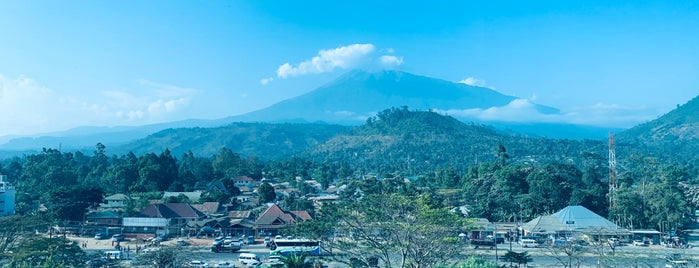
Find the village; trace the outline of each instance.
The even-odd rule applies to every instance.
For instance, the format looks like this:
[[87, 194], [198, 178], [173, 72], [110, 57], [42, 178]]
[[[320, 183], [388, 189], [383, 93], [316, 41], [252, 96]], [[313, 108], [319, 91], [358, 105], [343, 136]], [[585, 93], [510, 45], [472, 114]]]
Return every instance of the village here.
[[[82, 249], [98, 257], [87, 260], [88, 267], [107, 267], [115, 263], [130, 266], [139, 266], [130, 261], [140, 254], [165, 247], [182, 247], [192, 252], [201, 259], [191, 260], [193, 267], [201, 267], [208, 262], [217, 262], [215, 267], [228, 267], [224, 265], [279, 265], [278, 259], [271, 261], [269, 244], [276, 239], [294, 239], [295, 227], [299, 222], [314, 221], [310, 212], [305, 210], [283, 210], [276, 202], [260, 203], [258, 190], [262, 183], [272, 185], [277, 201], [298, 193], [298, 189], [286, 183], [277, 183], [267, 180], [257, 181], [244, 175], [232, 179], [240, 193], [233, 197], [238, 206], [252, 208], [248, 210], [232, 210], [231, 203], [211, 202], [200, 202], [201, 197], [207, 192], [228, 190], [220, 183], [209, 184], [206, 189], [187, 192], [164, 192], [161, 200], [148, 200], [148, 205], [132, 216], [123, 216], [133, 199], [125, 194], [115, 194], [104, 197], [104, 202], [85, 213], [85, 222], [66, 222], [52, 226], [45, 234], [49, 236], [63, 236], [78, 243]], [[483, 218], [471, 219], [469, 226], [454, 231], [454, 236], [459, 238], [465, 250], [474, 250], [475, 254], [489, 255], [497, 261], [499, 249], [501, 254], [513, 248], [529, 251], [540, 262], [547, 262], [555, 248], [566, 247], [578, 252], [582, 247], [595, 248], [604, 252], [632, 248], [646, 256], [658, 254], [659, 250], [665, 251], [666, 258], [660, 262], [688, 263], [694, 254], [691, 250], [695, 237], [694, 233], [676, 234], [647, 229], [641, 230], [626, 230], [582, 206], [569, 206], [553, 214], [540, 216], [525, 222], [491, 222]], [[302, 198], [312, 203], [316, 212], [325, 204], [336, 202], [345, 186], [333, 186], [323, 189], [318, 182], [304, 181], [317, 191]], [[6, 215], [12, 214], [14, 188], [6, 182], [7, 178], [3, 174], [0, 178], [0, 187]], [[255, 261], [244, 263], [225, 252], [240, 254], [252, 254]], [[589, 253], [581, 254], [575, 258], [591, 258]], [[176, 198], [189, 202], [163, 202]], [[337, 267], [347, 267], [341, 263], [331, 262]]]

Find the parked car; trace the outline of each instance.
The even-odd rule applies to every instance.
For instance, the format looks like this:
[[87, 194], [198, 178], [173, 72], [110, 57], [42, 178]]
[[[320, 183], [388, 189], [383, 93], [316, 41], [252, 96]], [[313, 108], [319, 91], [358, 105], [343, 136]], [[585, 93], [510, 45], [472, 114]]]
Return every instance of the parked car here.
[[526, 248], [526, 247], [530, 247], [535, 248], [539, 246], [538, 242], [536, 240], [532, 239], [521, 239], [520, 242], [521, 245]]
[[209, 267], [207, 263], [203, 261], [196, 260], [192, 260], [189, 264], [189, 267]]
[[632, 243], [632, 245], [637, 246], [649, 246], [650, 243], [648, 241], [644, 240], [634, 240]]
[[233, 264], [227, 261], [220, 261], [222, 262], [218, 262], [214, 267], [221, 268], [236, 267]]
[[232, 236], [228, 236], [224, 238], [223, 241], [224, 244], [228, 244], [235, 241], [238, 241], [238, 239], [232, 237]]
[[94, 239], [101, 240], [101, 239], [105, 239], [107, 237], [102, 233], [96, 233], [94, 237]]
[[282, 263], [282, 257], [279, 255], [270, 255], [267, 262], [275, 264], [276, 263]]
[[123, 235], [121, 234], [116, 234], [112, 236], [112, 241], [118, 242], [120, 241], [124, 241], [125, 239]]

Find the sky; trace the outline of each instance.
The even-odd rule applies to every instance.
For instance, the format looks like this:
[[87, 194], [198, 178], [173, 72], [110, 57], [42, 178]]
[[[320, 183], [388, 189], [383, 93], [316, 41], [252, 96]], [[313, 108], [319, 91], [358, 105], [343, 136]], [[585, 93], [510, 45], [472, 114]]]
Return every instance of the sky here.
[[[307, 93], [352, 69], [380, 70], [391, 69], [489, 88], [521, 99], [505, 107], [467, 112], [507, 120], [542, 120], [619, 127], [628, 127], [654, 119], [697, 96], [699, 92], [699, 1], [349, 1], [297, 1], [275, 0], [183, 1], [173, 0], [29, 1], [0, 1], [0, 135], [27, 135], [65, 130], [80, 126], [111, 126], [140, 125], [189, 119], [217, 119], [261, 109], [283, 100]], [[531, 102], [561, 109], [561, 115], [544, 117], [530, 112]]]

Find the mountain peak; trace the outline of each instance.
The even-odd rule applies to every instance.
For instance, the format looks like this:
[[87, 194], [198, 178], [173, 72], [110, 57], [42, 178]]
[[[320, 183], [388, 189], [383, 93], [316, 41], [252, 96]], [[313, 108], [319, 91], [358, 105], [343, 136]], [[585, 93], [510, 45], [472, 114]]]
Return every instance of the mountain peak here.
[[[231, 118], [231, 120], [246, 121], [281, 122], [302, 119], [308, 122], [322, 121], [332, 123], [356, 125], [361, 123], [378, 112], [390, 107], [400, 107], [405, 106], [415, 110], [431, 110], [456, 111], [474, 109], [486, 109], [508, 105], [517, 98], [513, 96], [508, 96], [488, 88], [479, 87], [393, 70], [370, 71], [358, 70], [352, 70], [332, 81], [306, 94], [280, 102], [264, 109]], [[553, 108], [536, 105], [540, 110], [546, 112], [558, 112]]]

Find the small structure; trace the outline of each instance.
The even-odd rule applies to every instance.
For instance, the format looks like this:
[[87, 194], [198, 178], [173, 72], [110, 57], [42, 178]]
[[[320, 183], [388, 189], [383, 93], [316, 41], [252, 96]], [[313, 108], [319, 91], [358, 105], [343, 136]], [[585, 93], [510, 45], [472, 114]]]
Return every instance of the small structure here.
[[0, 216], [13, 215], [15, 214], [15, 201], [16, 191], [14, 187], [10, 185], [7, 179], [7, 175], [0, 175]]

